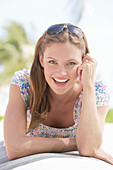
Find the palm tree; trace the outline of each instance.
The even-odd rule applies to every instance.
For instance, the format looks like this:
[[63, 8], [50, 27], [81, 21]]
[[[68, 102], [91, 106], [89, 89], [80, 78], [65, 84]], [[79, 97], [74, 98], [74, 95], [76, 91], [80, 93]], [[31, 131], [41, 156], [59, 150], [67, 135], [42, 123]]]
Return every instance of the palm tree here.
[[[21, 60], [22, 56], [22, 52], [21, 45], [24, 44], [28, 44], [29, 42], [25, 31], [22, 25], [19, 24], [15, 22], [10, 22], [8, 26], [4, 27], [4, 29], [6, 33], [5, 37], [0, 42], [1, 47], [0, 50], [0, 59], [1, 57], [3, 61], [4, 60], [7, 59], [11, 57], [15, 58], [15, 57], [19, 60]], [[8, 54], [10, 55], [7, 55]]]
[[66, 4], [67, 8], [68, 12], [69, 10], [70, 22], [71, 22], [75, 24], [77, 24], [80, 20], [83, 14], [85, 6], [87, 0], [68, 0], [67, 2], [67, 6]]
[[[5, 68], [3, 73], [1, 74], [0, 75], [0, 84], [3, 82], [7, 82], [8, 79], [8, 82], [14, 72], [17, 70], [22, 68], [26, 66], [26, 65], [29, 61], [30, 56], [33, 54], [31, 51], [32, 48], [34, 48], [34, 46], [33, 42], [30, 42], [27, 35], [25, 30], [23, 26], [20, 24], [11, 21], [8, 26], [5, 26], [4, 28], [6, 35], [5, 33], [5, 37], [0, 40], [0, 64], [4, 64]], [[27, 46], [27, 52], [25, 50]], [[26, 56], [27, 53], [27, 57]]]

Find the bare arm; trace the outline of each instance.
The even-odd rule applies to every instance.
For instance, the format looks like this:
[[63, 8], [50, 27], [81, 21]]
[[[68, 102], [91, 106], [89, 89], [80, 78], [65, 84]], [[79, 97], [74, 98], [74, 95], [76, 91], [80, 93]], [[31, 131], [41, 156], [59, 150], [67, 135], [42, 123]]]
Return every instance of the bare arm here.
[[[80, 121], [78, 126], [77, 135], [78, 138], [76, 138], [77, 142], [78, 149], [81, 155], [86, 156], [90, 156], [99, 159], [103, 160], [113, 165], [113, 157], [104, 151], [101, 147], [102, 137], [104, 126], [105, 117], [108, 110], [109, 105], [98, 107], [97, 109], [96, 107], [94, 103], [95, 103], [95, 96], [93, 90], [92, 90], [89, 88], [88, 87], [84, 94], [83, 99], [83, 104], [82, 108]], [[88, 98], [90, 100], [87, 100], [87, 96]], [[87, 91], [88, 89], [88, 93]], [[88, 94], [89, 92], [89, 96]]]
[[37, 153], [46, 152], [62, 152], [76, 150], [76, 140], [71, 138], [58, 138], [54, 139], [50, 138], [34, 137], [32, 137], [26, 136], [26, 128], [27, 124], [26, 112], [26, 106], [21, 96], [19, 87], [15, 85], [11, 85], [10, 88], [9, 100], [4, 120], [4, 136], [7, 154], [9, 158], [9, 159], [13, 159], [29, 155]]
[[[88, 53], [84, 58], [83, 62], [79, 69], [78, 70], [78, 74], [83, 86], [82, 106], [81, 111], [80, 118], [77, 130], [76, 139], [78, 149], [81, 155], [90, 156], [95, 152], [98, 150], [102, 143], [102, 137], [104, 125], [105, 117], [107, 113], [108, 109], [108, 106], [102, 106], [97, 108], [96, 105], [96, 100], [95, 91], [94, 82], [97, 63], [93, 58], [92, 59]], [[82, 74], [80, 78], [80, 73], [82, 70]]]
[[90, 86], [86, 89], [84, 90], [83, 95], [82, 102], [82, 106], [80, 118], [77, 130], [77, 137], [76, 137], [78, 149], [79, 151], [82, 155], [91, 156], [94, 152], [99, 149], [102, 143], [102, 138], [104, 126], [105, 117], [108, 110], [109, 105], [98, 107], [97, 109], [96, 105], [95, 88], [94, 86]]

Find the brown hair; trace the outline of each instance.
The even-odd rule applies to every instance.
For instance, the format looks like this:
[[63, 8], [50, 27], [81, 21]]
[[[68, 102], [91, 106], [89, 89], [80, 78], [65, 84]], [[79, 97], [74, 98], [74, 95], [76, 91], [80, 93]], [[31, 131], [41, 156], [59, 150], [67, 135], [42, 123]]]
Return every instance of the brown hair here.
[[89, 50], [86, 38], [83, 32], [83, 38], [78, 39], [78, 38], [75, 37], [68, 33], [67, 29], [54, 36], [49, 35], [45, 32], [41, 38], [38, 41], [36, 45], [35, 50], [34, 61], [33, 61], [30, 73], [30, 101], [29, 106], [30, 104], [30, 109], [31, 119], [28, 131], [27, 133], [36, 128], [41, 124], [39, 123], [43, 123], [43, 122], [46, 117], [48, 112], [50, 112], [51, 108], [48, 96], [49, 87], [45, 79], [44, 72], [39, 60], [39, 57], [40, 53], [43, 57], [45, 49], [49, 44], [56, 42], [59, 43], [63, 43], [68, 41], [75, 45], [80, 49], [82, 50], [84, 57], [84, 54], [89, 53]]

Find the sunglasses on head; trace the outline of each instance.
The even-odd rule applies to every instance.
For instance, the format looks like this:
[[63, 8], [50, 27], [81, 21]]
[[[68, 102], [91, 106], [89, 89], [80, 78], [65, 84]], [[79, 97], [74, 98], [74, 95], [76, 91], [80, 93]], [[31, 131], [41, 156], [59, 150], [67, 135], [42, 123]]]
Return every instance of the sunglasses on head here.
[[55, 24], [57, 25], [53, 25], [48, 28], [46, 32], [47, 32], [48, 35], [56, 35], [63, 31], [65, 29], [67, 29], [69, 33], [77, 38], [83, 38], [83, 32], [79, 27], [69, 24]]

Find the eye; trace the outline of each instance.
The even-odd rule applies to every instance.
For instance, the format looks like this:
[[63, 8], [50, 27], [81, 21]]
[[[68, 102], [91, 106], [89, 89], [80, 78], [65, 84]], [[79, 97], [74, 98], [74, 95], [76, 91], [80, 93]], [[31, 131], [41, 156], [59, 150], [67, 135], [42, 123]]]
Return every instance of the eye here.
[[76, 63], [74, 62], [71, 62], [67, 63], [67, 65], [76, 65]]
[[57, 63], [53, 60], [50, 60], [49, 63], [51, 64], [55, 64]]

